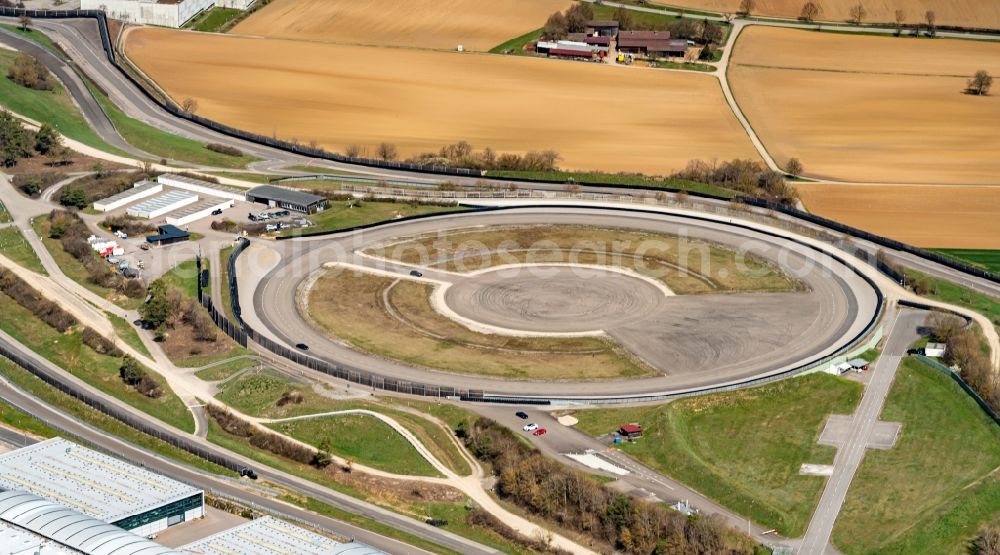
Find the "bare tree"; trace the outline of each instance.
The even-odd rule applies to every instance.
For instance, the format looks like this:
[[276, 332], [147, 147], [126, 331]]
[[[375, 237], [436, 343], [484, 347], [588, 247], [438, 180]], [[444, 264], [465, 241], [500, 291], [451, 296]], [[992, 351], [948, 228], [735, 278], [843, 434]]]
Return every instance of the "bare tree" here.
[[925, 320], [925, 324], [929, 329], [934, 338], [942, 342], [948, 342], [953, 337], [964, 329], [965, 325], [965, 321], [961, 318], [942, 311], [931, 311]]
[[611, 19], [618, 21], [620, 30], [632, 30], [634, 24], [632, 18], [631, 11], [622, 6], [618, 6], [615, 11]]
[[738, 14], [745, 16], [749, 16], [756, 6], [755, 0], [741, 0], [739, 7]]
[[198, 103], [196, 99], [189, 97], [184, 99], [181, 105], [181, 109], [185, 112], [189, 114], [193, 114], [197, 111], [198, 107]]
[[925, 14], [925, 19], [927, 23], [928, 27], [928, 34], [931, 36], [936, 36], [936, 13], [932, 10], [928, 10]]
[[23, 15], [18, 18], [18, 25], [21, 31], [27, 32], [32, 25], [32, 19], [25, 15]]
[[350, 144], [345, 147], [345, 155], [349, 158], [360, 158], [362, 154], [363, 150], [361, 146], [357, 144]]
[[786, 167], [786, 171], [789, 175], [796, 176], [801, 175], [803, 171], [803, 167], [801, 163], [798, 158], [791, 158], [788, 162]]
[[856, 25], [860, 25], [863, 21], [867, 14], [866, 10], [860, 1], [858, 4], [850, 8], [849, 13], [849, 21]]
[[821, 10], [819, 6], [814, 1], [809, 1], [804, 4], [800, 14], [799, 19], [807, 22], [811, 22], [820, 14]]
[[905, 11], [901, 9], [897, 9], [895, 12], [895, 22], [896, 36], [900, 36], [902, 33], [903, 25], [905, 21], [906, 17]]
[[974, 95], [987, 95], [989, 92], [993, 82], [993, 77], [985, 70], [978, 70], [968, 82], [967, 93]]
[[377, 153], [378, 158], [385, 161], [394, 161], [398, 156], [398, 150], [396, 145], [387, 142], [383, 142], [378, 146]]

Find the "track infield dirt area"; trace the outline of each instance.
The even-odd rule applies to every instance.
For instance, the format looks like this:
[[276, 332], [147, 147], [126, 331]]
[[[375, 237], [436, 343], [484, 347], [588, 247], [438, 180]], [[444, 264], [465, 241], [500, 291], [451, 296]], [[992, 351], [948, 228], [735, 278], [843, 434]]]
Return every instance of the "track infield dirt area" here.
[[837, 185], [801, 184], [796, 186], [806, 207], [813, 213], [862, 229], [922, 247], [940, 248], [1000, 249], [1000, 187], [914, 186], [898, 186], [835, 184]]
[[738, 39], [729, 75], [736, 99], [772, 155], [783, 165], [791, 156], [800, 158], [809, 176], [861, 182], [951, 184], [1000, 184], [1000, 139], [994, 122], [1000, 121], [1000, 95], [974, 96], [963, 94], [967, 80], [978, 68], [1000, 75], [1000, 43], [845, 35], [778, 28], [750, 27]]
[[[914, 24], [923, 22], [927, 10], [935, 11], [937, 24], [978, 28], [1000, 28], [1000, 3], [990, 0], [864, 0], [862, 3], [867, 13], [864, 23], [890, 23], [895, 21], [895, 10], [902, 9], [905, 13], [907, 23]], [[805, 0], [756, 0], [753, 15], [797, 18], [801, 12]], [[662, 3], [669, 5], [725, 13], [734, 13], [739, 10], [740, 0], [669, 0]], [[857, 0], [823, 0], [818, 3], [822, 11], [817, 20], [840, 22], [848, 21], [850, 8], [858, 4]]]
[[233, 34], [377, 45], [421, 47], [440, 49], [456, 49], [460, 44], [467, 50], [486, 51], [512, 38], [517, 37], [541, 27], [549, 15], [570, 6], [570, 0], [495, 0], [488, 2], [477, 0], [372, 0], [361, 2], [354, 0], [276, 0], [233, 28]]
[[176, 99], [194, 98], [199, 102], [198, 114], [245, 130], [306, 143], [313, 141], [338, 152], [354, 142], [372, 148], [384, 140], [396, 144], [403, 158], [465, 139], [478, 148], [490, 147], [501, 153], [553, 149], [561, 154], [560, 166], [566, 169], [624, 171], [665, 174], [683, 167], [690, 159], [758, 158], [746, 135], [726, 105], [717, 79], [709, 76], [529, 58], [355, 46], [194, 33], [142, 27], [128, 32], [126, 46], [130, 58]]

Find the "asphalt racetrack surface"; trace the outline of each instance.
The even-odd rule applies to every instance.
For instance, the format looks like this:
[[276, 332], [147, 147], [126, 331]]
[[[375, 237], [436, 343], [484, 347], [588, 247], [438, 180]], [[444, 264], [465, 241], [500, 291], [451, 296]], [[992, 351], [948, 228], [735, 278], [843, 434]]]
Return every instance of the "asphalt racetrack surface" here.
[[[686, 214], [657, 214], [623, 210], [549, 206], [437, 217], [382, 225], [371, 229], [317, 238], [270, 242], [254, 241], [237, 263], [243, 316], [252, 327], [289, 346], [308, 343], [311, 355], [345, 366], [410, 381], [480, 391], [490, 394], [532, 397], [603, 399], [666, 394], [735, 383], [782, 372], [841, 350], [868, 329], [879, 313], [879, 293], [848, 265], [797, 241], [758, 230]], [[713, 242], [769, 260], [805, 285], [805, 290], [785, 293], [742, 293], [670, 296], [641, 278], [608, 271], [574, 269], [571, 280], [563, 268], [535, 268], [504, 280], [500, 271], [485, 271], [466, 276], [422, 267], [423, 279], [448, 284], [444, 295], [449, 308], [463, 318], [516, 331], [564, 333], [600, 331], [619, 341], [626, 349], [658, 370], [659, 375], [647, 378], [588, 382], [583, 363], [579, 380], [544, 383], [448, 373], [365, 354], [315, 328], [300, 315], [300, 292], [331, 262], [351, 264], [407, 279], [414, 266], [358, 254], [367, 247], [404, 237], [476, 227], [531, 224], [580, 225], [629, 228], [664, 234], [678, 234]], [[539, 269], [549, 270], [549, 278], [539, 277]]]

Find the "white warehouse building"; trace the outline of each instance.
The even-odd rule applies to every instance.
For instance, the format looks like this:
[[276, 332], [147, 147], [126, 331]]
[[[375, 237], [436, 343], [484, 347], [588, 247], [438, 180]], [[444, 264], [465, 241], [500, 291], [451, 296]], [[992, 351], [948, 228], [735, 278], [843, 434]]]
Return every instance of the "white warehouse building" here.
[[140, 218], [152, 219], [199, 201], [199, 197], [184, 191], [180, 191], [172, 190], [162, 195], [145, 201], [137, 205], [128, 208], [126, 212], [129, 216]]
[[61, 438], [52, 439], [0, 455], [0, 491], [21, 490], [60, 504], [91, 517], [141, 536], [151, 536], [171, 526], [204, 516], [204, 491], [81, 446]]
[[244, 10], [253, 4], [253, 0], [81, 0], [81, 10], [103, 10], [109, 18], [116, 19], [129, 23], [143, 24], [177, 28], [182, 26], [199, 13], [217, 6]]
[[134, 201], [151, 196], [162, 191], [164, 186], [154, 182], [144, 180], [134, 184], [132, 188], [121, 192], [104, 199], [98, 200], [93, 203], [94, 209], [99, 211], [106, 212], [113, 210]]
[[209, 196], [236, 201], [241, 201], [245, 200], [247, 190], [239, 188], [192, 178], [185, 176], [173, 174], [164, 174], [157, 177], [158, 183], [175, 188], [195, 193], [204, 196]]

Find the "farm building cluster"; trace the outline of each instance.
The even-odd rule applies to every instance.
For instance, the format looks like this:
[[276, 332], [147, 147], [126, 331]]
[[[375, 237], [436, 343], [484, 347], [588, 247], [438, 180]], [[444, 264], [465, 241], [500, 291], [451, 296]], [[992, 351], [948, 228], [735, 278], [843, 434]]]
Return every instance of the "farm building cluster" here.
[[670, 31], [638, 30], [621, 30], [618, 22], [611, 20], [588, 20], [585, 32], [569, 33], [565, 39], [553, 40], [541, 39], [528, 48], [552, 58], [572, 59], [588, 61], [603, 61], [612, 59], [619, 63], [629, 63], [635, 59], [659, 60], [664, 59], [696, 57], [701, 49], [691, 40], [672, 38]]

